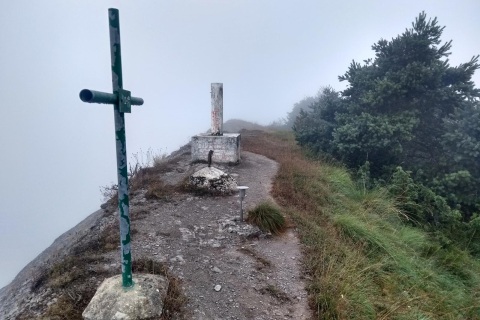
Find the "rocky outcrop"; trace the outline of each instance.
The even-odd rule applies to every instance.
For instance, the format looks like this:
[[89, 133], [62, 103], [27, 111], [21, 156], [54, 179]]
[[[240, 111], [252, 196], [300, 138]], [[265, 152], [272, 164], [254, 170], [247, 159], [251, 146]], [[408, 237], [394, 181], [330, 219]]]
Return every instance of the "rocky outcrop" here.
[[104, 280], [91, 301], [83, 313], [84, 320], [112, 319], [149, 319], [158, 318], [162, 315], [163, 307], [163, 302], [167, 293], [168, 284], [166, 278], [160, 275], [142, 274], [133, 275], [134, 284], [132, 288], [123, 289], [122, 284], [121, 274]]

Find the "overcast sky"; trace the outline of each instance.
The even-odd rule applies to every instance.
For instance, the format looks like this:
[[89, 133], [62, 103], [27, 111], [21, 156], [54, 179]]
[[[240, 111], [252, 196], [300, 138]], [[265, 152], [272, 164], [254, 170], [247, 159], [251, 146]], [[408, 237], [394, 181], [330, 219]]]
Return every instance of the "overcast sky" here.
[[[146, 101], [126, 116], [127, 152], [131, 154], [150, 149], [158, 153], [171, 152], [189, 141], [191, 135], [206, 131], [210, 125], [210, 82], [224, 82], [224, 120], [236, 118], [267, 124], [286, 115], [294, 103], [307, 96], [314, 96], [320, 87], [328, 85], [340, 90], [346, 86], [336, 78], [346, 71], [352, 59], [360, 61], [374, 56], [370, 46], [381, 38], [390, 39], [406, 30], [422, 10], [445, 26], [443, 41], [454, 40], [450, 64], [457, 65], [480, 53], [480, 0], [422, 0], [394, 1], [378, 0], [350, 1], [290, 0], [209, 0], [171, 1], [45, 0], [41, 1], [1, 0], [0, 19], [0, 149], [1, 182], [0, 197], [0, 251], [0, 287], [6, 285], [22, 268], [61, 234], [98, 209], [102, 199], [98, 188], [116, 181], [115, 149], [112, 106], [81, 103], [77, 95], [82, 88], [111, 92], [108, 16], [108, 8], [116, 6], [120, 11], [124, 88]], [[477, 73], [474, 78], [478, 88], [480, 78]]]

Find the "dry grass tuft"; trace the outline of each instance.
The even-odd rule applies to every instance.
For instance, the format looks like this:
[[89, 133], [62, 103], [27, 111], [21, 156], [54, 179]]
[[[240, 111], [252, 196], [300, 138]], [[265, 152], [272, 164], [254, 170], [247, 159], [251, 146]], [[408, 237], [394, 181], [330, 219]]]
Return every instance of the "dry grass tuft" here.
[[[175, 170], [175, 162], [178, 160], [174, 157], [168, 157], [164, 154], [154, 154], [150, 148], [146, 153], [142, 152], [133, 155], [133, 162], [129, 166], [128, 179], [129, 191], [132, 194], [141, 189], [147, 189], [146, 199], [164, 200], [169, 201], [174, 193], [182, 190], [182, 186], [168, 186], [163, 183], [161, 179], [162, 175]], [[112, 185], [101, 187], [100, 190], [103, 197], [106, 202], [105, 208], [109, 211], [115, 210], [118, 196], [118, 184], [112, 184]]]
[[145, 195], [146, 199], [152, 199], [159, 200], [170, 201], [174, 193], [174, 189], [171, 187], [166, 186], [161, 180], [158, 179], [150, 181], [146, 186], [147, 186], [147, 191]]
[[63, 290], [60, 296], [58, 297], [56, 302], [50, 305], [44, 315], [41, 319], [58, 320], [77, 320], [83, 319], [82, 313], [95, 293], [96, 290], [92, 288], [93, 289], [75, 290], [70, 289], [68, 290]]
[[161, 275], [167, 278], [169, 284], [164, 302], [164, 307], [162, 315], [159, 320], [164, 320], [183, 319], [185, 315], [185, 305], [187, 300], [181, 289], [181, 281], [169, 272], [168, 268], [165, 264], [149, 259], [141, 258], [134, 261], [132, 268], [132, 272], [155, 274]]

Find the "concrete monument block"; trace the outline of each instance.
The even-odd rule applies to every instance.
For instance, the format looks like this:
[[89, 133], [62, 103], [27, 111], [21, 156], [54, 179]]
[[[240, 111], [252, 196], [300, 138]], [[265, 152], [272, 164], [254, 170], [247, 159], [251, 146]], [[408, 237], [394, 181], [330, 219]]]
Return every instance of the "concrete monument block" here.
[[241, 159], [240, 155], [241, 151], [241, 136], [237, 133], [223, 134], [223, 83], [211, 83], [211, 89], [212, 106], [211, 113], [211, 134], [206, 134], [193, 136], [191, 141], [192, 155], [192, 161], [208, 161], [210, 151], [214, 151], [211, 158], [212, 162], [221, 163], [239, 163]]
[[219, 163], [236, 163], [240, 162], [241, 140], [241, 135], [236, 133], [224, 134], [221, 136], [199, 135], [193, 136], [191, 141], [192, 161], [208, 161], [208, 155], [211, 149], [213, 151], [212, 158], [212, 162]]

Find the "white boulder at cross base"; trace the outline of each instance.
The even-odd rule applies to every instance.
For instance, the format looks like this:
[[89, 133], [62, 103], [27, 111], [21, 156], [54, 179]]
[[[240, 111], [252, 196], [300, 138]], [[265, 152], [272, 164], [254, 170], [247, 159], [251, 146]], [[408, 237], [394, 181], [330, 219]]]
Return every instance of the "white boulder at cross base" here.
[[164, 300], [167, 294], [168, 280], [164, 277], [159, 275], [145, 274], [137, 274], [133, 276], [134, 284], [131, 288], [123, 288], [121, 279], [122, 275], [118, 275], [105, 279], [82, 314], [84, 320], [115, 319], [149, 319], [160, 318], [163, 313]]
[[215, 194], [231, 194], [236, 191], [237, 187], [236, 181], [233, 177], [226, 173], [216, 168], [212, 167], [207, 167], [198, 171], [191, 175], [189, 180], [191, 187], [197, 190]]

